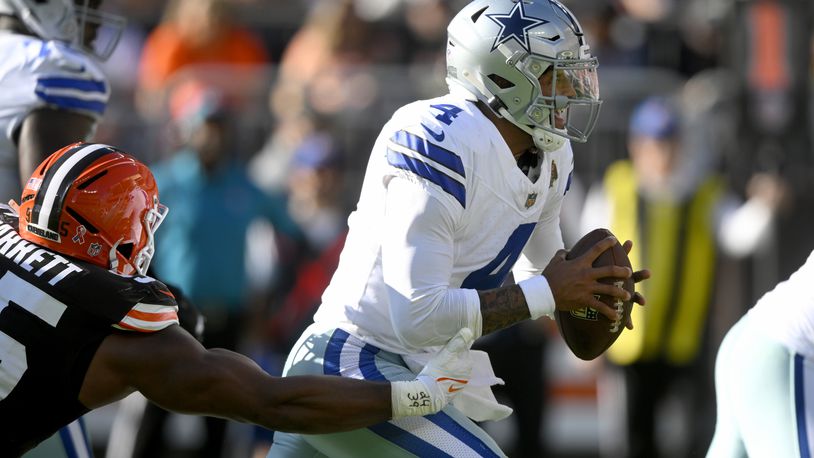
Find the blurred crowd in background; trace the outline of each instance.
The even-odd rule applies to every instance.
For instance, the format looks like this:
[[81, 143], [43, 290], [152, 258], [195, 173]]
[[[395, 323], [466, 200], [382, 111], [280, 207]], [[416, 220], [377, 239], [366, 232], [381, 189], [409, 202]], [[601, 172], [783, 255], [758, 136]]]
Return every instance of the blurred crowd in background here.
[[[722, 335], [762, 293], [796, 269], [814, 246], [811, 224], [814, 213], [814, 153], [811, 142], [812, 6], [808, 0], [562, 0], [578, 17], [600, 62], [599, 77], [603, 106], [597, 127], [587, 144], [574, 144], [576, 176], [561, 219], [567, 247], [598, 224], [636, 242], [634, 266], [652, 269], [647, 306], [634, 320], [638, 329], [600, 360], [585, 363], [568, 354], [551, 320], [527, 323], [482, 340], [511, 389], [499, 394], [515, 405], [516, 415], [496, 425], [486, 425], [511, 457], [567, 456], [702, 456], [714, 429], [713, 359]], [[156, 275], [181, 287], [207, 318], [206, 345], [233, 348], [250, 355], [271, 373], [279, 373], [289, 347], [308, 323], [335, 268], [371, 146], [384, 121], [403, 103], [444, 94], [446, 23], [467, 0], [106, 0], [103, 8], [128, 17], [128, 28], [106, 67], [114, 96], [95, 138], [133, 153], [154, 168], [162, 201], [172, 209], [157, 238]], [[169, 420], [165, 426], [145, 428], [130, 425], [108, 444], [107, 437], [93, 437], [103, 456], [197, 456], [196, 447], [228, 456], [265, 456], [271, 432], [222, 423], [184, 441]]]

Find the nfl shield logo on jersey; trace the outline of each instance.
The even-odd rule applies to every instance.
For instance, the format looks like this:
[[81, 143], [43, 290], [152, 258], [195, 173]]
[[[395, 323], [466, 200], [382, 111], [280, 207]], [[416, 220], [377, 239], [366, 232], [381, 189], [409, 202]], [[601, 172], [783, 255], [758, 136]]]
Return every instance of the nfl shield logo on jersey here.
[[536, 193], [532, 193], [528, 194], [525, 206], [527, 209], [531, 207], [535, 204], [538, 194]]

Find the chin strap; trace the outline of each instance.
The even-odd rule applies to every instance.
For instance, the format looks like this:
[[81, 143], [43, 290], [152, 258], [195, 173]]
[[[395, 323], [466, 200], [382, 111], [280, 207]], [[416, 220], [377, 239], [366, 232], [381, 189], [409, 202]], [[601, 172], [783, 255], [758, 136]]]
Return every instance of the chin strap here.
[[109, 252], [109, 270], [114, 272], [118, 272], [118, 265], [119, 263], [117, 255], [117, 246], [121, 243], [122, 239], [120, 239], [114, 243]]
[[542, 128], [525, 125], [516, 121], [508, 111], [506, 108], [501, 106], [498, 110], [498, 114], [531, 136], [533, 139], [535, 146], [544, 152], [550, 152], [555, 151], [561, 148], [565, 142], [565, 138], [542, 129]]

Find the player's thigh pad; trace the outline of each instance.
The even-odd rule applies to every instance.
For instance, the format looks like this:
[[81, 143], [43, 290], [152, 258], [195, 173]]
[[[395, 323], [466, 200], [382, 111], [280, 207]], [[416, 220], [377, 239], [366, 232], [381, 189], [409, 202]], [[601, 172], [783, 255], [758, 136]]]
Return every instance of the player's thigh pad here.
[[[792, 352], [786, 347], [763, 333], [761, 325], [747, 314], [723, 341], [716, 368], [718, 396], [726, 396], [724, 407], [729, 418], [730, 425], [744, 445], [747, 456], [812, 457], [814, 400], [814, 361]], [[714, 440], [708, 456], [717, 458], [718, 437]]]
[[[291, 458], [305, 456], [301, 454], [293, 454], [292, 445], [307, 443], [313, 450], [328, 456], [338, 458], [379, 457], [505, 457], [498, 446], [482, 429], [452, 406], [448, 406], [442, 412], [424, 417], [411, 417], [385, 422], [362, 429], [342, 433], [315, 435], [300, 435], [277, 433], [269, 456], [276, 458]], [[303, 335], [293, 348], [285, 367], [284, 375], [316, 375], [323, 374], [378, 381], [393, 380], [412, 380], [416, 376], [406, 366], [400, 356], [365, 343], [341, 329], [320, 330], [313, 325]]]
[[739, 351], [738, 344], [744, 326], [743, 319], [734, 325], [727, 333], [718, 350], [715, 363], [715, 384], [717, 417], [714, 435], [706, 457], [711, 458], [725, 458], [746, 457], [745, 446], [739, 430], [734, 410], [737, 397], [731, 388], [739, 381], [734, 356]]

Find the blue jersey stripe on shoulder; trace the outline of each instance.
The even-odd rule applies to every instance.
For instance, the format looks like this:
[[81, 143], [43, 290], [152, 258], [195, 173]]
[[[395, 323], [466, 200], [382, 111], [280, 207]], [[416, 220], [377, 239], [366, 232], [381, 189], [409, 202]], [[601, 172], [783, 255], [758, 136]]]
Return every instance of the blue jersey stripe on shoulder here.
[[453, 196], [465, 209], [466, 206], [466, 193], [465, 186], [461, 183], [435, 168], [431, 165], [418, 159], [407, 156], [401, 153], [388, 148], [387, 155], [388, 163], [393, 166], [401, 169], [410, 171], [434, 183], [439, 186], [446, 192]]
[[465, 177], [465, 172], [461, 158], [453, 152], [434, 144], [419, 136], [403, 130], [395, 133], [391, 139], [395, 143], [416, 152], [433, 160], [456, 172]]
[[87, 92], [107, 93], [107, 86], [104, 81], [79, 79], [62, 77], [51, 77], [47, 78], [38, 78], [38, 90], [41, 90], [45, 88], [52, 89], [70, 89]]
[[78, 110], [89, 111], [101, 115], [104, 113], [106, 106], [105, 102], [85, 100], [75, 97], [47, 94], [39, 90], [35, 91], [35, 92], [40, 99], [49, 104], [55, 105], [60, 108], [71, 110]]

